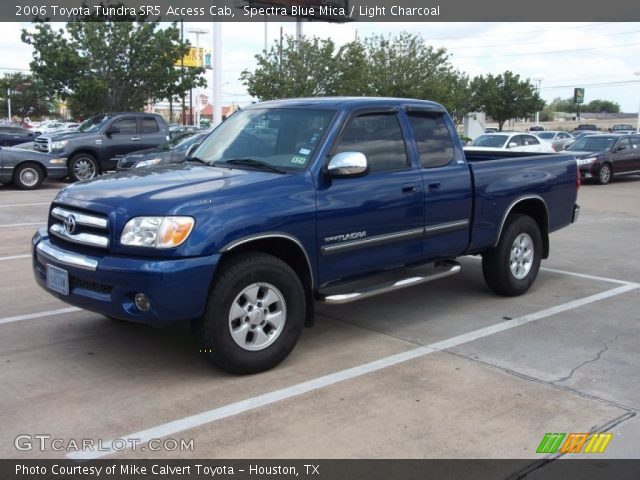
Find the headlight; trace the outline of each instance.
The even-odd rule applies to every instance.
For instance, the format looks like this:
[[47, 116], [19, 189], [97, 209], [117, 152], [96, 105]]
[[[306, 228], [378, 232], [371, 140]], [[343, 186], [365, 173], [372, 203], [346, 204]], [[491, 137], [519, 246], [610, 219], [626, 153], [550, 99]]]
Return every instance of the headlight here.
[[596, 161], [596, 158], [591, 157], [591, 158], [582, 159], [578, 159], [577, 162], [577, 163], [579, 166], [586, 165], [590, 164]]
[[195, 222], [192, 217], [176, 216], [170, 216], [166, 217], [136, 217], [127, 222], [121, 236], [121, 245], [157, 248], [169, 248], [176, 247], [183, 243], [188, 237], [192, 230]]
[[62, 140], [60, 141], [56, 141], [52, 142], [51, 146], [52, 150], [57, 150], [62, 149], [68, 144], [68, 140]]
[[137, 168], [146, 167], [158, 164], [161, 160], [160, 158], [157, 158], [153, 159], [142, 161], [136, 164], [134, 168]]

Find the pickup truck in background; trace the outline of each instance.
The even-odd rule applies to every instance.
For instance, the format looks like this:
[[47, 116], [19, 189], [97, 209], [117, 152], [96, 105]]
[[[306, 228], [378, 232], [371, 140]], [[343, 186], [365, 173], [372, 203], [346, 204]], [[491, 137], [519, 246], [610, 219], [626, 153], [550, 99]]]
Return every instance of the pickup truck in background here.
[[489, 288], [500, 295], [516, 296], [527, 291], [536, 279], [541, 260], [549, 255], [549, 234], [575, 221], [580, 210], [576, 203], [579, 178], [575, 158], [564, 154], [544, 154], [534, 158], [503, 152], [496, 161], [490, 152], [464, 153], [450, 117], [441, 105], [426, 100], [362, 98], [297, 99], [267, 102], [242, 109], [216, 128], [182, 163], [108, 175], [62, 189], [52, 203], [47, 226], [33, 236], [33, 271], [38, 284], [65, 302], [121, 320], [156, 325], [176, 321], [192, 321], [200, 349], [220, 367], [236, 374], [264, 371], [280, 363], [293, 349], [304, 326], [313, 323], [314, 302], [344, 303], [455, 274], [461, 269], [455, 257], [482, 254], [483, 275]]
[[68, 176], [74, 181], [91, 179], [100, 173], [109, 170], [115, 170], [120, 156], [136, 150], [152, 148], [169, 141], [169, 129], [164, 119], [159, 114], [127, 112], [129, 113], [111, 113], [94, 116], [85, 121], [75, 131], [42, 135], [34, 140], [34, 150], [54, 154], [57, 158], [67, 158]]

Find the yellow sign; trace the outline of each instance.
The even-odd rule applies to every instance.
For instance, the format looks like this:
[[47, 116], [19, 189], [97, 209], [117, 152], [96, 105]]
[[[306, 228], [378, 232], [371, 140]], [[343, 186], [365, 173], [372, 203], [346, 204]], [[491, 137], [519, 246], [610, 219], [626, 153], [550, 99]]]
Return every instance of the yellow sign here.
[[205, 58], [204, 48], [199, 48], [199, 56], [197, 56], [197, 51], [196, 47], [190, 47], [189, 52], [184, 56], [182, 60], [180, 59], [175, 62], [175, 65], [178, 66], [191, 67], [191, 68], [199, 66], [202, 67], [204, 64], [204, 56]]

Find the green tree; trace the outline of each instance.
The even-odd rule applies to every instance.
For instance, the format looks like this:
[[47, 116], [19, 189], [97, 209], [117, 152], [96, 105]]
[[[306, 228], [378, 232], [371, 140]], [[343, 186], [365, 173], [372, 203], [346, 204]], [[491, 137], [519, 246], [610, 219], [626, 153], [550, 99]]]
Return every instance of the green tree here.
[[616, 102], [605, 100], [596, 99], [583, 106], [582, 111], [588, 112], [601, 113], [620, 113], [620, 105]]
[[0, 91], [4, 95], [0, 103], [0, 111], [7, 112], [7, 98], [5, 94], [9, 89], [10, 93], [12, 114], [17, 116], [22, 120], [28, 117], [32, 118], [48, 115], [55, 111], [55, 107], [54, 102], [44, 84], [40, 81], [32, 76], [21, 73], [10, 73], [0, 80]]
[[198, 76], [205, 71], [201, 67], [182, 70], [175, 67], [175, 62], [189, 50], [189, 43], [181, 41], [179, 31], [175, 23], [161, 30], [158, 21], [145, 21], [147, 17], [116, 17], [91, 15], [80, 17], [66, 24], [65, 29], [54, 30], [49, 23], [35, 22], [34, 31], [23, 30], [22, 40], [34, 47], [34, 58], [30, 65], [35, 78], [48, 86], [51, 92], [68, 101], [70, 109], [76, 116], [85, 117], [101, 112], [141, 110], [148, 101], [156, 101], [174, 95], [183, 96], [189, 89], [207, 82]]
[[511, 118], [524, 117], [532, 114], [542, 109], [546, 103], [539, 96], [534, 87], [528, 80], [520, 81], [520, 76], [509, 71], [503, 73], [496, 76], [489, 74], [485, 76], [479, 76], [474, 78], [471, 84], [477, 103], [487, 114], [497, 121], [501, 131], [505, 122]]

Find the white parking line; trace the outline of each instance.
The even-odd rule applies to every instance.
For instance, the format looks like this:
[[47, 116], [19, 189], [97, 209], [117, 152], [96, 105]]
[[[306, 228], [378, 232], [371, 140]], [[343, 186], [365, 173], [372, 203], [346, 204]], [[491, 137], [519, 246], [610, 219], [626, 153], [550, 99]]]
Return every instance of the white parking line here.
[[9, 317], [0, 318], [0, 324], [6, 324], [26, 320], [50, 316], [58, 315], [80, 311], [82, 309], [75, 307], [69, 307], [55, 310], [51, 310], [21, 315]]
[[3, 208], [23, 207], [30, 206], [49, 205], [52, 203], [50, 202], [39, 202], [37, 203], [16, 204], [2, 205], [0, 205], [0, 209]]
[[47, 222], [33, 222], [31, 223], [26, 223], [6, 224], [0, 225], [0, 228], [18, 227], [29, 226], [45, 226]]
[[0, 257], [0, 261], [5, 261], [19, 259], [25, 258], [29, 258], [32, 256], [29, 254], [25, 254], [21, 255], [17, 255]]
[[[640, 287], [640, 284], [627, 284], [606, 291], [549, 308], [511, 320], [502, 322], [445, 340], [386, 357], [372, 362], [316, 378], [311, 380], [240, 401], [134, 433], [119, 438], [119, 445], [124, 438], [127, 445], [136, 442], [144, 443], [154, 438], [161, 438], [272, 404], [390, 367], [446, 349], [454, 347], [566, 311], [631, 291]], [[92, 451], [88, 450], [70, 453], [65, 456], [70, 459], [97, 459], [119, 451], [113, 448], [112, 442], [107, 442], [100, 451]]]

